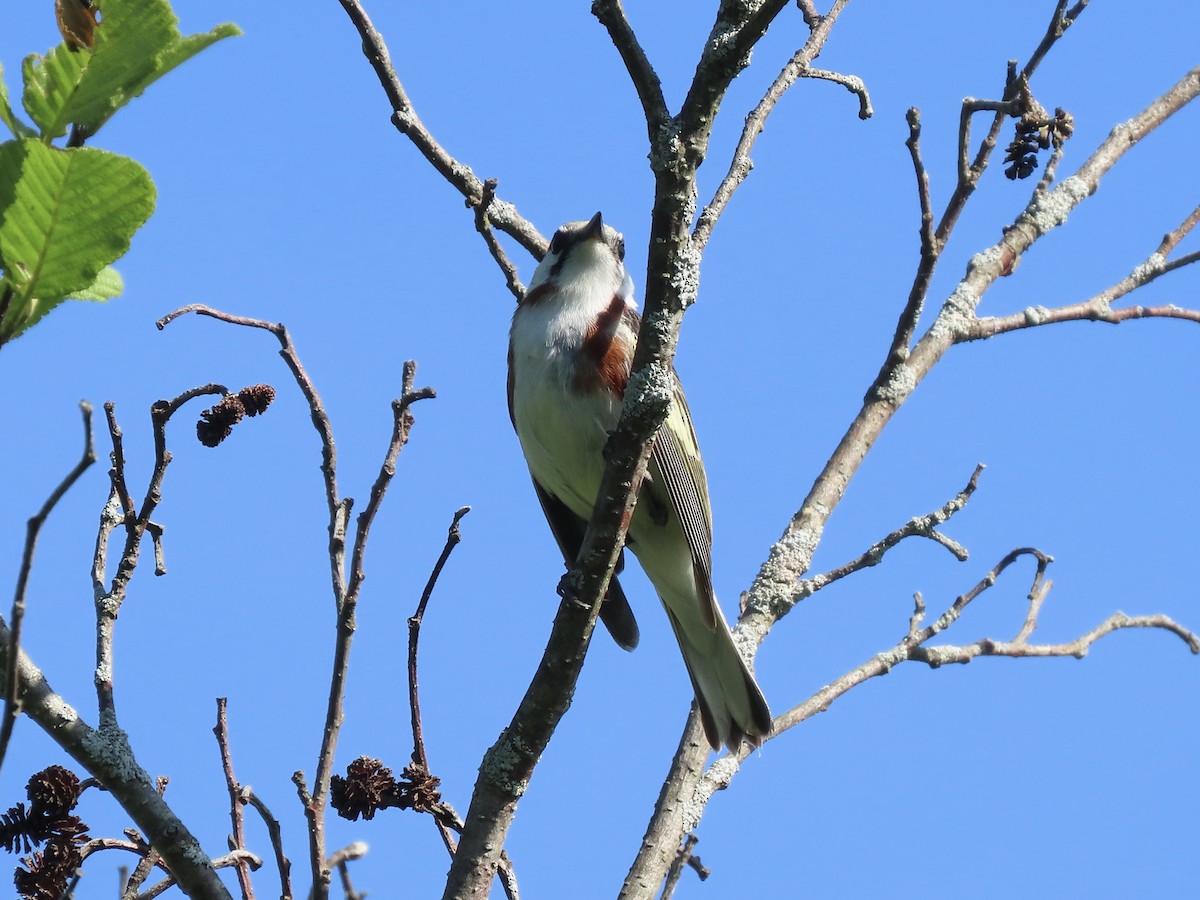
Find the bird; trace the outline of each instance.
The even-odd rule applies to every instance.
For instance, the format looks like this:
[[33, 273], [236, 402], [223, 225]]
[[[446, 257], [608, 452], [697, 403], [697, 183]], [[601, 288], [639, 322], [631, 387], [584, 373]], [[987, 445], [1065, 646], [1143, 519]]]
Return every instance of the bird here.
[[[624, 265], [624, 238], [597, 213], [590, 220], [565, 223], [555, 234], [512, 318], [508, 351], [508, 410], [542, 508], [568, 567], [576, 561], [596, 499], [605, 465], [605, 444], [617, 424], [630, 374], [639, 325], [632, 280]], [[757, 748], [771, 731], [771, 713], [753, 674], [737, 648], [712, 587], [712, 524], [706, 477], [685, 396], [672, 367], [672, 400], [668, 417], [658, 431], [625, 541], [657, 592], [672, 627], [693, 686], [706, 737], [715, 751], [724, 743], [732, 751], [744, 740]], [[616, 576], [623, 567], [623, 550], [598, 615], [619, 646], [632, 651], [640, 641], [637, 621]]]

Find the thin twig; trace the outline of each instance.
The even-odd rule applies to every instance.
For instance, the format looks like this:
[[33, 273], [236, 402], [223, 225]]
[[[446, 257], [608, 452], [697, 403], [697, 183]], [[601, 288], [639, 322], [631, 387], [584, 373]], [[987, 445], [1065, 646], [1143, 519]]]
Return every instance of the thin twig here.
[[929, 177], [923, 161], [920, 146], [921, 123], [919, 110], [913, 106], [907, 112], [906, 118], [909, 128], [909, 136], [905, 143], [910, 151], [916, 178], [920, 213], [920, 263], [918, 267], [918, 278], [914, 280], [906, 304], [899, 317], [885, 366], [885, 370], [906, 356], [922, 312], [930, 281], [941, 249], [934, 235], [932, 206]]
[[351, 844], [334, 853], [330, 858], [329, 867], [337, 870], [342, 887], [344, 900], [364, 900], [368, 894], [355, 890], [350, 877], [349, 862], [361, 858], [366, 854], [368, 847], [364, 842], [359, 841]]
[[123, 432], [115, 417], [115, 404], [109, 400], [103, 405], [112, 447], [110, 458], [112, 465], [109, 474], [110, 479], [116, 491], [123, 512], [128, 516], [133, 516], [135, 509], [134, 504], [126, 483], [125, 474], [126, 467], [123, 443]]
[[327, 862], [328, 866], [332, 869], [349, 861], [357, 860], [363, 858], [367, 853], [369, 849], [368, 845], [363, 841], [354, 841], [331, 854]]
[[[254, 854], [246, 850], [234, 850], [222, 856], [211, 859], [211, 864], [214, 869], [227, 868], [231, 866], [246, 864], [254, 871], [262, 866], [262, 860]], [[176, 884], [174, 877], [167, 877], [137, 896], [136, 900], [152, 900], [157, 897]]]
[[1200, 220], [1199, 205], [1176, 228], [1165, 235], [1154, 252], [1121, 280], [1084, 301], [1055, 308], [1036, 306], [1006, 316], [976, 317], [962, 323], [957, 336], [959, 342], [973, 341], [1034, 327], [1070, 321], [1091, 321], [1115, 324], [1137, 319], [1160, 318], [1176, 319], [1200, 323], [1200, 309], [1191, 309], [1172, 305], [1113, 308], [1113, 303], [1131, 292], [1152, 282], [1161, 276], [1200, 260], [1200, 250], [1171, 260], [1167, 257]]
[[826, 80], [842, 86], [858, 98], [860, 106], [858, 116], [863, 121], [872, 117], [874, 112], [868, 91], [864, 82], [860, 77], [807, 66], [799, 71], [799, 77]]
[[975, 113], [990, 111], [996, 113], [995, 122], [1003, 123], [1004, 119], [1019, 116], [1024, 111], [1025, 105], [1020, 99], [1006, 100], [983, 100], [972, 97], [968, 97], [963, 100], [960, 115], [958, 146], [958, 181], [960, 188], [977, 184], [998, 135], [998, 127], [994, 137], [990, 131], [982, 146], [987, 150], [981, 163], [977, 160], [974, 164], [970, 158], [971, 143], [971, 122]]
[[[750, 154], [770, 115], [781, 98], [801, 77], [822, 77], [835, 75], [818, 70], [809, 71], [809, 65], [821, 52], [835, 23], [849, 0], [835, 0], [828, 14], [812, 18], [806, 13], [805, 20], [810, 29], [810, 34], [804, 45], [798, 49], [776, 77], [753, 110], [746, 116], [745, 125], [731, 159], [729, 170], [700, 215], [692, 233], [698, 253], [705, 247], [717, 222], [734, 194], [754, 166]], [[864, 111], [869, 115], [870, 103], [863, 85], [861, 92], [846, 83], [855, 76], [838, 76], [829, 78], [844, 84], [860, 97], [860, 118], [865, 118]], [[862, 85], [860, 78], [855, 80], [858, 85]]]
[[[475, 207], [482, 203], [484, 184], [469, 167], [449, 154], [422, 123], [394, 69], [386, 44], [358, 0], [339, 0], [361, 37], [363, 52], [372, 66], [392, 106], [391, 120], [398, 130], [407, 137], [430, 163], [466, 200], [469, 206]], [[514, 205], [506, 201], [496, 200], [489, 205], [487, 216], [492, 225], [513, 238], [540, 261], [549, 243], [532, 224], [518, 213]]]
[[[1155, 628], [1175, 634], [1185, 642], [1193, 653], [1200, 654], [1200, 636], [1164, 615], [1130, 616], [1117, 612], [1073, 641], [1060, 644], [1036, 645], [1027, 643], [1051, 584], [1046, 574], [1052, 558], [1036, 548], [1017, 548], [1006, 555], [967, 592], [957, 597], [931, 624], [923, 626], [926, 616], [925, 602], [919, 593], [914, 596], [914, 610], [903, 638], [894, 646], [877, 654], [824, 687], [774, 720], [771, 739], [831, 707], [832, 703], [862, 683], [887, 673], [905, 661], [922, 662], [935, 668], [948, 663], [965, 663], [979, 656], [1015, 657], [1083, 657], [1095, 642], [1113, 632], [1128, 628]], [[971, 602], [996, 585], [1006, 569], [1022, 557], [1032, 557], [1037, 564], [1028, 595], [1029, 607], [1014, 642], [1002, 642], [985, 638], [963, 646], [943, 645], [927, 647], [928, 642], [954, 625]], [[685, 831], [694, 826], [707, 802], [715, 792], [728, 787], [750, 749], [744, 745], [737, 754], [729, 754], [717, 760], [708, 768], [697, 790], [693, 807], [682, 823]]]
[[429, 769], [420, 713], [417, 664], [419, 635], [424, 613], [438, 579], [450, 555], [461, 540], [460, 521], [470, 510], [469, 505], [456, 510], [448, 531], [446, 542], [430, 574], [415, 612], [408, 620], [409, 635], [408, 654], [409, 702], [414, 745], [413, 759], [425, 769]]
[[872, 546], [858, 557], [826, 573], [801, 580], [797, 585], [792, 603], [798, 603], [838, 580], [863, 569], [879, 564], [887, 552], [908, 537], [919, 536], [926, 537], [944, 546], [960, 561], [965, 561], [968, 557], [967, 551], [955, 542], [935, 530], [963, 508], [975, 491], [985, 466], [978, 464], [965, 487], [954, 497], [937, 510], [921, 516], [916, 516]]
[[[241, 787], [235, 776], [229, 742], [227, 718], [227, 698], [220, 697], [216, 699], [217, 709], [217, 720], [213, 730], [218, 746], [230, 801], [231, 831], [231, 850], [246, 850], [243, 807], [244, 803]], [[236, 865], [238, 879], [244, 900], [252, 900], [254, 894], [249, 867], [244, 860]]]
[[[446, 542], [432, 570], [414, 614], [408, 621], [409, 636], [408, 641], [408, 677], [410, 717], [413, 736], [412, 761], [425, 772], [430, 771], [423, 731], [419, 700], [418, 669], [418, 646], [420, 629], [426, 607], [439, 577], [452, 552], [461, 540], [459, 525], [461, 519], [471, 510], [469, 506], [456, 510], [448, 531]], [[457, 849], [457, 843], [450, 826], [439, 816], [434, 815], [433, 819], [445, 846], [452, 856]]]
[[[403, 366], [401, 397], [392, 402], [393, 418], [393, 431], [378, 475], [372, 487], [368, 502], [356, 521], [349, 578], [345, 594], [337, 615], [337, 631], [325, 725], [314, 778], [314, 789], [310, 804], [310, 832], [315, 828], [323, 833], [323, 813], [326, 806], [337, 741], [343, 716], [343, 706], [350, 648], [356, 628], [355, 621], [356, 608], [365, 574], [364, 565], [366, 547], [372, 525], [395, 472], [396, 461], [402, 448], [406, 444], [414, 421], [409, 407], [416, 401], [437, 396], [432, 388], [414, 389], [416, 362], [409, 360]], [[326, 864], [319, 873], [314, 873], [316, 880], [327, 888], [332, 869]]]
[[[105, 409], [112, 446], [113, 467], [110, 473], [112, 488], [109, 501], [102, 511], [93, 565], [93, 584], [96, 621], [96, 664], [94, 680], [102, 722], [115, 723], [116, 717], [113, 677], [114, 668], [113, 645], [116, 619], [139, 561], [143, 536], [152, 524], [151, 519], [162, 497], [162, 485], [172, 457], [166, 446], [166, 427], [171, 418], [185, 403], [200, 396], [229, 393], [223, 385], [207, 384], [187, 390], [173, 399], [156, 401], [150, 409], [155, 456], [154, 464], [140, 508], [134, 515], [128, 493], [122, 433], [117, 423], [113, 404], [105, 403]], [[109, 542], [117, 524], [124, 524], [126, 535], [122, 553], [111, 581], [105, 583]], [[162, 547], [156, 542], [156, 570], [162, 571]], [[124, 514], [117, 517], [117, 502]], [[161, 535], [161, 527], [155, 525], [155, 530]]]
[[[960, 154], [959, 177], [955, 190], [947, 204], [936, 230], [938, 244], [944, 247], [969, 198], [973, 193], [994, 149], [1004, 120], [1012, 111], [997, 107], [993, 121], [973, 160], [964, 168], [961, 155], [967, 152], [969, 121], [964, 127], [960, 120]], [[1010, 62], [1004, 101], [1015, 99], [1015, 93], [1022, 85], [1027, 89], [1031, 78], [1045, 57], [1087, 6], [1088, 0], [1080, 0], [1068, 12], [1065, 0], [1059, 0], [1042, 40], [1032, 53], [1028, 62], [1018, 73], [1014, 62]], [[966, 98], [963, 107], [963, 116], [967, 115], [966, 106], [974, 98]]]
[[489, 252], [505, 276], [506, 286], [518, 303], [525, 297], [526, 288], [519, 278], [517, 268], [511, 261], [495, 236], [488, 219], [487, 212], [496, 199], [495, 192], [498, 182], [495, 178], [489, 178], [484, 183], [483, 197], [475, 209], [475, 226], [487, 245]]
[[[409, 703], [414, 746], [412, 757], [414, 764], [427, 774], [430, 770], [420, 713], [418, 675], [418, 653], [419, 635], [424, 613], [440, 575], [454, 548], [461, 542], [460, 521], [470, 510], [470, 506], [457, 509], [448, 531], [447, 540], [426, 584], [414, 615], [409, 618], [408, 669]], [[432, 806], [430, 811], [448, 852], [453, 856], [458, 848], [454, 834], [462, 832], [463, 822], [451, 805], [443, 801]], [[519, 894], [514, 868], [507, 854], [502, 852], [497, 873], [508, 900], [518, 900]]]
[[42, 527], [55, 507], [65, 494], [96, 460], [93, 435], [93, 407], [84, 400], [80, 405], [84, 429], [84, 448], [80, 459], [52, 492], [35, 515], [27, 521], [26, 537], [11, 610], [7, 664], [5, 668], [3, 721], [0, 725], [0, 766], [2, 766], [21, 707], [20, 700], [21, 686], [19, 676], [19, 650], [25, 610], [28, 583], [32, 570], [37, 541]]
[[628, 20], [621, 0], [594, 0], [591, 11], [606, 29], [624, 64], [640, 100], [651, 143], [655, 141], [658, 130], [665, 125], [670, 116], [662, 90], [661, 82], [638, 40]]
[[661, 900], [669, 900], [673, 897], [685, 867], [690, 867], [696, 871], [701, 881], [706, 880], [710, 871], [700, 863], [698, 857], [694, 856], [693, 851], [699, 839], [694, 833], [689, 833], [686, 837], [683, 844], [673, 860], [664, 883]]
[[210, 317], [229, 324], [265, 330], [274, 335], [280, 344], [280, 353], [309, 405], [311, 419], [321, 441], [322, 453], [321, 469], [324, 481], [325, 496], [330, 518], [330, 545], [331, 575], [335, 604], [340, 607], [345, 590], [344, 579], [344, 559], [346, 526], [350, 509], [350, 500], [340, 500], [336, 476], [336, 451], [331, 422], [313, 383], [301, 363], [285, 325], [226, 313], [201, 304], [192, 304], [179, 308], [156, 321], [156, 326], [160, 331], [177, 318], [189, 313]]
[[291, 864], [285, 853], [282, 838], [280, 823], [264, 802], [249, 786], [242, 787], [242, 796], [246, 803], [256, 810], [266, 825], [270, 841], [274, 851], [281, 884], [281, 900], [292, 900], [293, 894], [290, 878], [290, 872]]
[[158, 853], [149, 845], [139, 839], [139, 843], [144, 847], [141, 858], [125, 882], [121, 900], [135, 900], [141, 886], [160, 862]]
[[322, 456], [321, 469], [329, 518], [328, 552], [332, 590], [339, 630], [326, 724], [318, 757], [318, 772], [313, 792], [309, 793], [301, 773], [297, 772], [293, 777], [303, 802], [309, 827], [310, 861], [315, 892], [320, 899], [327, 895], [331, 871], [325, 868], [324, 811], [328, 789], [328, 777], [340, 724], [340, 701], [349, 641], [352, 635], [352, 619], [346, 619], [347, 593], [345, 566], [347, 524], [353, 503], [350, 498], [341, 499], [338, 489], [336, 469], [336, 449], [331, 422], [321, 399], [300, 360], [290, 335], [283, 324], [234, 315], [198, 303], [177, 309], [158, 320], [155, 325], [161, 330], [180, 316], [190, 313], [210, 317], [229, 324], [265, 330], [273, 334], [280, 344], [280, 354], [308, 403], [311, 419], [320, 439]]

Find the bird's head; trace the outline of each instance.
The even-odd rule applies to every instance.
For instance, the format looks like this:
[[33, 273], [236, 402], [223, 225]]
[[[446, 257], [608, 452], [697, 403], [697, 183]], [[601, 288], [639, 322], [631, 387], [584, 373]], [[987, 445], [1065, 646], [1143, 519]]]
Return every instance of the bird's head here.
[[555, 232], [547, 253], [535, 271], [529, 287], [530, 293], [543, 285], [552, 285], [560, 289], [571, 288], [612, 297], [615, 293], [632, 306], [633, 300], [633, 284], [624, 266], [625, 244], [622, 234], [604, 223], [601, 213], [597, 212], [590, 220], [566, 223]]

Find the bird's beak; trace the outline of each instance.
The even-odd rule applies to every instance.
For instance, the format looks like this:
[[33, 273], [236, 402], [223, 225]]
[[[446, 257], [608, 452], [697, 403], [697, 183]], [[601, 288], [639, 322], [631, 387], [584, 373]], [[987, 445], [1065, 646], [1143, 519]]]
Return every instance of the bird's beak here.
[[581, 236], [585, 239], [604, 241], [604, 227], [601, 212], [598, 211], [587, 224]]

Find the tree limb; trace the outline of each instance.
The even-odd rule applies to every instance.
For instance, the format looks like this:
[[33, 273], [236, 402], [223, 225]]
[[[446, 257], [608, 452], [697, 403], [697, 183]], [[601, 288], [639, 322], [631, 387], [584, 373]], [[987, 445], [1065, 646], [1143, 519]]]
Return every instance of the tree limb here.
[[[400, 132], [406, 136], [446, 181], [460, 193], [471, 207], [478, 207], [484, 198], [484, 184], [470, 168], [449, 154], [422, 123], [394, 69], [384, 38], [375, 28], [361, 3], [356, 0], [339, 0], [361, 37], [363, 52], [372, 66], [392, 106], [392, 122]], [[494, 200], [489, 206], [487, 215], [491, 224], [514, 239], [540, 261], [549, 243], [532, 224], [518, 213], [514, 205], [506, 201]]]
[[80, 404], [84, 428], [84, 448], [80, 459], [51, 493], [37, 513], [28, 520], [26, 538], [15, 590], [10, 620], [10, 633], [6, 656], [3, 721], [0, 725], [0, 765], [2, 767], [17, 719], [21, 712], [18, 670], [18, 653], [26, 603], [28, 583], [32, 570], [36, 545], [42, 526], [64, 495], [96, 460], [93, 436], [92, 406], [85, 401]]

